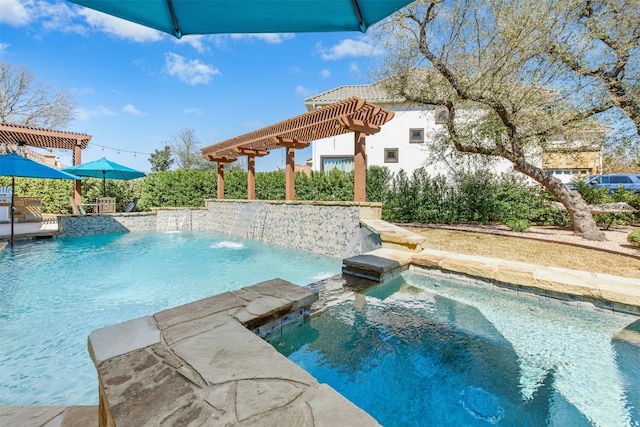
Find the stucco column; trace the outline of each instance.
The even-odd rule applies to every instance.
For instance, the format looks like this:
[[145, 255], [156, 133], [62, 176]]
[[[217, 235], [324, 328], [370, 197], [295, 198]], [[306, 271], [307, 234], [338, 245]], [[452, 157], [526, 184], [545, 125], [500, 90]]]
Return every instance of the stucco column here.
[[217, 199], [221, 200], [224, 199], [224, 163], [219, 161], [218, 163], [217, 184]]
[[366, 151], [365, 144], [366, 136], [363, 132], [355, 131], [354, 136], [354, 201], [358, 202], [362, 202], [366, 201]]
[[[73, 185], [73, 198], [77, 204], [82, 204], [82, 182], [79, 180], [74, 180]], [[81, 154], [82, 150], [81, 145], [81, 141], [78, 140], [75, 145], [73, 149], [73, 157], [72, 161], [74, 166], [80, 164], [81, 164]]]
[[247, 155], [247, 166], [248, 164], [247, 172], [248, 170], [247, 179], [247, 200], [254, 200], [255, 198], [255, 155]]
[[289, 201], [293, 201], [295, 197], [295, 175], [294, 171], [295, 163], [295, 149], [291, 147], [287, 147], [285, 175], [286, 179], [285, 200]]

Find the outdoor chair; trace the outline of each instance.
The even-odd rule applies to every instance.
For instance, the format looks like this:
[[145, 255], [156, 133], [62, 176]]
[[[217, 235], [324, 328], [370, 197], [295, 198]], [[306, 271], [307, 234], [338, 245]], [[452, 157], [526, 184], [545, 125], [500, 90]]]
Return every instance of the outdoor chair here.
[[95, 210], [97, 206], [95, 203], [80, 203], [79, 205], [72, 196], [71, 201], [72, 214], [77, 215], [86, 216], [87, 212], [84, 207], [86, 206], [90, 206]]
[[97, 213], [116, 213], [116, 199], [111, 197], [100, 197], [96, 199]]
[[124, 212], [133, 212], [135, 209], [137, 205], [138, 198], [134, 198], [133, 201], [127, 204], [124, 209]]

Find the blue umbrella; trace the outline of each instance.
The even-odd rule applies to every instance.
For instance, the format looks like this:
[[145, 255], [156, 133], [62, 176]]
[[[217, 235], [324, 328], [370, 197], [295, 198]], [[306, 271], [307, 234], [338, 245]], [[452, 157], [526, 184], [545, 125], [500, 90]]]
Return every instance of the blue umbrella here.
[[106, 196], [106, 179], [128, 180], [145, 177], [146, 173], [110, 161], [103, 157], [98, 160], [80, 164], [63, 169], [66, 172], [80, 176], [86, 177], [99, 178], [103, 178], [103, 195]]
[[31, 160], [14, 153], [9, 154], [0, 155], [0, 176], [12, 176], [11, 215], [11, 233], [10, 242], [13, 246], [14, 228], [14, 219], [15, 203], [14, 199], [15, 189], [15, 177], [54, 179], [72, 179], [76, 180], [81, 179], [80, 177], [45, 165]]
[[261, 33], [358, 31], [365, 32], [368, 27], [390, 15], [414, 0], [234, 0], [110, 0], [70, 0], [73, 2], [102, 12], [174, 35], [178, 38], [190, 34]]

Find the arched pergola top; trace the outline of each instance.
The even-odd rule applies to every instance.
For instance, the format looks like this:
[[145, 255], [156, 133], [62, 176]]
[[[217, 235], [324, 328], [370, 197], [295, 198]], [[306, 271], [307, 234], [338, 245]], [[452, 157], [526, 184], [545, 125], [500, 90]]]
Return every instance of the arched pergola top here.
[[214, 161], [233, 161], [239, 156], [252, 154], [263, 155], [272, 149], [284, 147], [305, 147], [311, 141], [351, 132], [360, 132], [369, 135], [379, 132], [381, 126], [393, 118], [394, 113], [360, 98], [353, 97], [260, 129], [202, 148], [201, 151], [204, 158]]
[[85, 150], [93, 136], [85, 134], [55, 130], [30, 127], [28, 126], [0, 123], [0, 142], [7, 144], [15, 144], [21, 142], [26, 145], [43, 148], [47, 148], [66, 149], [73, 150], [78, 147]]

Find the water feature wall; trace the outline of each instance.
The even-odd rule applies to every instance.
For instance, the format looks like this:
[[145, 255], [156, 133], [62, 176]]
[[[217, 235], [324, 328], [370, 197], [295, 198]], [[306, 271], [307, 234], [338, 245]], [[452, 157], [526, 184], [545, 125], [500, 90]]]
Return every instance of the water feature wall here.
[[248, 238], [269, 244], [342, 258], [360, 254], [379, 247], [379, 239], [363, 226], [361, 220], [381, 218], [381, 204], [377, 203], [252, 201], [240, 200], [207, 200], [205, 208], [157, 208], [151, 212], [77, 216], [69, 215], [58, 217], [61, 237], [110, 233], [144, 231], [167, 231], [208, 230], [226, 234], [231, 238]]
[[[376, 203], [332, 202], [292, 202], [270, 201], [218, 200], [208, 200], [206, 214], [198, 218], [193, 217], [193, 229], [207, 229], [243, 238], [247, 238], [278, 246], [282, 246], [337, 257], [343, 257], [362, 253], [362, 230], [361, 219], [366, 218], [380, 219], [381, 205]], [[349, 247], [351, 253], [345, 254]]]

